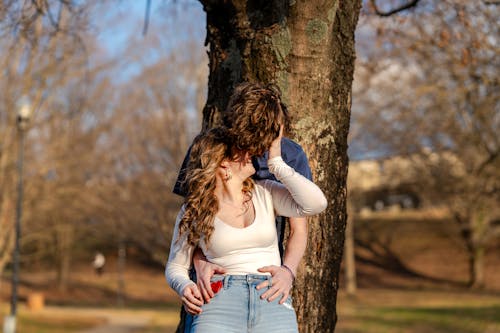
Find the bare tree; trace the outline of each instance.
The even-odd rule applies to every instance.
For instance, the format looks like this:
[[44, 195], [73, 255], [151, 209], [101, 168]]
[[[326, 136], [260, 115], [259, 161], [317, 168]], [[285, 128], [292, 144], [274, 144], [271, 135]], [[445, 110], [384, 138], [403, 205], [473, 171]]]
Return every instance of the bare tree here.
[[460, 228], [470, 259], [470, 286], [481, 287], [484, 283], [484, 253], [489, 243], [500, 234], [498, 223], [500, 164], [499, 156], [500, 144], [498, 134], [500, 127], [499, 58], [497, 17], [500, 13], [498, 7], [464, 1], [442, 1], [438, 4], [422, 1], [416, 15], [397, 18], [390, 22], [373, 19], [367, 21], [378, 34], [377, 45], [383, 46], [361, 61], [358, 86], [359, 92], [353, 119], [360, 125], [360, 135], [356, 140], [367, 143], [367, 147], [378, 150], [379, 155], [399, 154], [412, 162], [408, 169], [398, 171], [414, 175], [415, 185], [428, 202], [439, 202], [444, 203]]
[[[206, 91], [206, 61], [201, 60], [203, 50], [193, 48], [189, 41], [169, 42], [167, 34], [161, 40], [153, 36], [131, 38], [123, 54], [113, 58], [103, 54], [103, 47], [98, 43], [96, 27], [87, 30], [87, 18], [107, 4], [86, 5], [78, 8], [72, 3], [49, 1], [41, 9], [38, 2], [26, 3], [19, 7], [14, 4], [3, 15], [10, 15], [13, 21], [3, 21], [2, 30], [12, 32], [0, 35], [0, 41], [9, 51], [0, 55], [10, 72], [0, 82], [7, 106], [0, 106], [0, 188], [1, 228], [0, 259], [1, 269], [11, 259], [14, 187], [15, 114], [5, 112], [13, 109], [16, 97], [28, 92], [37, 108], [28, 139], [26, 165], [25, 213], [23, 218], [22, 259], [24, 263], [49, 262], [51, 267], [57, 267], [57, 278], [60, 289], [67, 288], [73, 258], [90, 260], [97, 245], [112, 248], [117, 245], [115, 236], [120, 234], [120, 245], [133, 245], [149, 261], [164, 265], [171, 228], [179, 203], [171, 191], [178, 165], [183, 157], [189, 140], [195, 130], [189, 123], [197, 121], [202, 99]], [[37, 36], [24, 25], [40, 25]], [[122, 74], [131, 63], [136, 70], [133, 75]], [[17, 29], [29, 33], [29, 39], [20, 32], [17, 39], [11, 37]], [[15, 20], [21, 11], [28, 17], [19, 22]], [[144, 47], [149, 50], [145, 57]], [[178, 56], [179, 51], [187, 56]]]
[[[23, 96], [28, 96], [35, 111], [39, 112], [43, 104], [48, 98], [48, 91], [56, 91], [67, 82], [70, 72], [85, 71], [85, 50], [79, 33], [87, 29], [87, 22], [83, 5], [78, 5], [71, 2], [49, 1], [24, 1], [20, 2], [8, 1], [0, 4], [0, 46], [2, 50], [0, 57], [3, 73], [0, 83], [0, 275], [12, 252], [13, 232], [15, 190], [13, 184], [16, 179], [14, 165], [16, 159], [15, 120], [16, 101]], [[30, 140], [28, 136], [28, 147]]]
[[[172, 185], [194, 129], [189, 125], [199, 117], [195, 111], [190, 115], [186, 110], [192, 97], [192, 93], [205, 83], [198, 70], [201, 63], [194, 58], [183, 63], [168, 57], [147, 68], [131, 82], [121, 87], [123, 93], [111, 119], [114, 129], [110, 132], [111, 138], [105, 148], [112, 153], [107, 156], [105, 164], [116, 187], [115, 216], [122, 215], [124, 220], [122, 228], [128, 241], [146, 253], [151, 254], [151, 259], [160, 264], [164, 264], [171, 233], [171, 221], [175, 218], [180, 202], [171, 192]], [[191, 108], [195, 110], [196, 104]]]
[[[195, 131], [190, 124], [198, 119], [196, 102], [203, 98], [207, 63], [201, 60], [202, 50], [194, 51], [189, 42], [177, 45], [171, 55], [151, 63], [149, 58], [141, 63], [139, 50], [147, 43], [149, 52], [167, 52], [163, 43], [151, 37], [151, 41], [131, 40], [125, 53], [118, 60], [91, 68], [85, 78], [90, 83], [85, 95], [79, 94], [78, 85], [68, 86], [63, 102], [66, 107], [46, 121], [48, 136], [42, 141], [46, 143], [43, 165], [50, 170], [51, 179], [41, 186], [49, 191], [52, 184], [62, 196], [45, 194], [33, 212], [39, 217], [54, 222], [53, 211], [58, 211], [61, 216], [47, 230], [52, 230], [57, 240], [61, 230], [68, 231], [68, 224], [74, 231], [65, 233], [64, 244], [71, 246], [64, 251], [57, 250], [60, 272], [67, 271], [69, 258], [77, 243], [88, 247], [82, 249], [90, 255], [96, 250], [89, 247], [89, 238], [106, 249], [120, 247], [122, 255], [126, 248], [132, 246], [139, 251], [144, 259], [163, 266], [168, 250], [168, 240], [171, 234], [171, 221], [175, 219], [179, 204], [178, 198], [170, 193], [177, 170], [187, 148], [188, 141]], [[113, 83], [111, 76], [132, 61], [138, 69], [137, 74]], [[69, 96], [84, 100], [79, 110], [65, 100]], [[42, 204], [54, 208], [40, 211]], [[190, 56], [182, 57], [177, 56], [178, 50]], [[73, 242], [66, 240], [73, 235]], [[51, 246], [42, 241], [46, 248]]]

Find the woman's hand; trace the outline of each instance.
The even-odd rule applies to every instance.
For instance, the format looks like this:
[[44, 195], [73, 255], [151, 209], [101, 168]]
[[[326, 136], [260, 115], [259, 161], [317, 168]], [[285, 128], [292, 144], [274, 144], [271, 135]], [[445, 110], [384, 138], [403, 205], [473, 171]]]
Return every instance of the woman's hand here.
[[281, 156], [281, 140], [283, 136], [284, 127], [282, 124], [280, 128], [279, 136], [273, 141], [269, 150], [269, 159], [271, 159], [278, 156]]
[[211, 298], [214, 296], [214, 292], [212, 291], [211, 284], [210, 280], [214, 274], [223, 274], [227, 271], [222, 267], [207, 261], [201, 250], [197, 248], [194, 253], [193, 258], [193, 263], [195, 268], [197, 280], [197, 285], [206, 303], [209, 303]]
[[[271, 288], [261, 295], [261, 299], [266, 299], [270, 302], [274, 300], [282, 295], [279, 304], [283, 304], [288, 297], [293, 284], [294, 279], [290, 271], [283, 267], [274, 265], [272, 266], [266, 266], [258, 269], [258, 271], [264, 273], [264, 272], [271, 273], [272, 279], [272, 284]], [[263, 288], [268, 287], [268, 281], [264, 281], [256, 287], [257, 291]]]
[[184, 288], [181, 299], [185, 310], [192, 315], [199, 315], [202, 311], [201, 307], [203, 304], [202, 296], [198, 289], [197, 285], [193, 282]]

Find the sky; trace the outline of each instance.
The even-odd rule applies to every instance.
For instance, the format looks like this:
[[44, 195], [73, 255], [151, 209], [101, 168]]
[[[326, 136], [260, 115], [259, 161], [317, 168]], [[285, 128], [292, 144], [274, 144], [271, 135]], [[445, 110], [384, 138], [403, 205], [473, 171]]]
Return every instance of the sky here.
[[[175, 52], [179, 45], [189, 42], [199, 46], [201, 52], [205, 52], [204, 42], [205, 38], [205, 27], [206, 17], [201, 5], [198, 1], [190, 0], [182, 1], [152, 0], [147, 33], [143, 35], [147, 0], [119, 0], [96, 6], [96, 12], [92, 15], [98, 42], [102, 52], [91, 56], [91, 61], [101, 62], [122, 57], [127, 51], [131, 42], [135, 40], [135, 50], [134, 61], [124, 61], [116, 68], [113, 77], [116, 83], [132, 80], [140, 72], [141, 66], [146, 66], [161, 57], [165, 57], [171, 52]], [[349, 152], [351, 159], [373, 158], [377, 155], [363, 155], [355, 142], [351, 142]], [[151, 43], [160, 43], [162, 46], [159, 51], [150, 47]], [[369, 39], [371, 32], [363, 30], [360, 34], [368, 36], [364, 40]], [[201, 112], [201, 110], [194, 110], [191, 105], [189, 112]], [[186, 56], [178, 52], [178, 56]]]
[[[147, 0], [119, 0], [96, 6], [96, 12], [92, 15], [98, 42], [103, 51], [95, 61], [105, 61], [106, 59], [119, 58], [126, 52], [132, 41], [134, 41], [136, 61], [126, 63], [115, 77], [117, 81], [130, 79], [139, 72], [139, 66], [152, 63], [160, 57], [165, 56], [167, 52], [172, 51], [181, 44], [187, 41], [200, 45], [200, 51], [204, 51], [205, 27], [205, 14], [200, 3], [196, 1], [151, 0], [151, 7], [150, 11], [148, 29], [145, 35], [143, 33]], [[155, 43], [160, 46], [162, 53], [150, 47], [151, 43]]]

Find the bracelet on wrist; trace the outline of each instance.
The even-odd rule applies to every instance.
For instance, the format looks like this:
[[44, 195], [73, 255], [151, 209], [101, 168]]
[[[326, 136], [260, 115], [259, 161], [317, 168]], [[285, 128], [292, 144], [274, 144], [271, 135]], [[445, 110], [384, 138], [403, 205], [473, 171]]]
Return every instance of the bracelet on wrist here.
[[293, 280], [295, 280], [295, 276], [292, 270], [287, 265], [283, 264], [282, 263], [281, 267], [285, 268], [290, 274], [291, 275]]

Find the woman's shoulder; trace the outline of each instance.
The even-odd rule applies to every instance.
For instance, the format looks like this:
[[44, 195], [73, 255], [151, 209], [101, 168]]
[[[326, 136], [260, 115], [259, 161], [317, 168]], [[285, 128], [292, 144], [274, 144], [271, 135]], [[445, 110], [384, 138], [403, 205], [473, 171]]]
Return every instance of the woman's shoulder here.
[[254, 181], [254, 186], [253, 190], [254, 194], [261, 194], [264, 190], [265, 192], [265, 181], [267, 180], [258, 180]]
[[253, 191], [253, 199], [252, 197], [253, 202], [257, 205], [261, 205], [266, 206], [271, 205], [272, 201], [272, 196], [270, 184], [270, 183], [274, 181], [269, 180], [265, 179], [267, 180], [259, 180], [255, 182], [255, 185]]
[[266, 179], [261, 180], [255, 181], [254, 191], [254, 195], [261, 196], [270, 196], [271, 194], [271, 189], [274, 184], [280, 184], [277, 182], [272, 180]]

